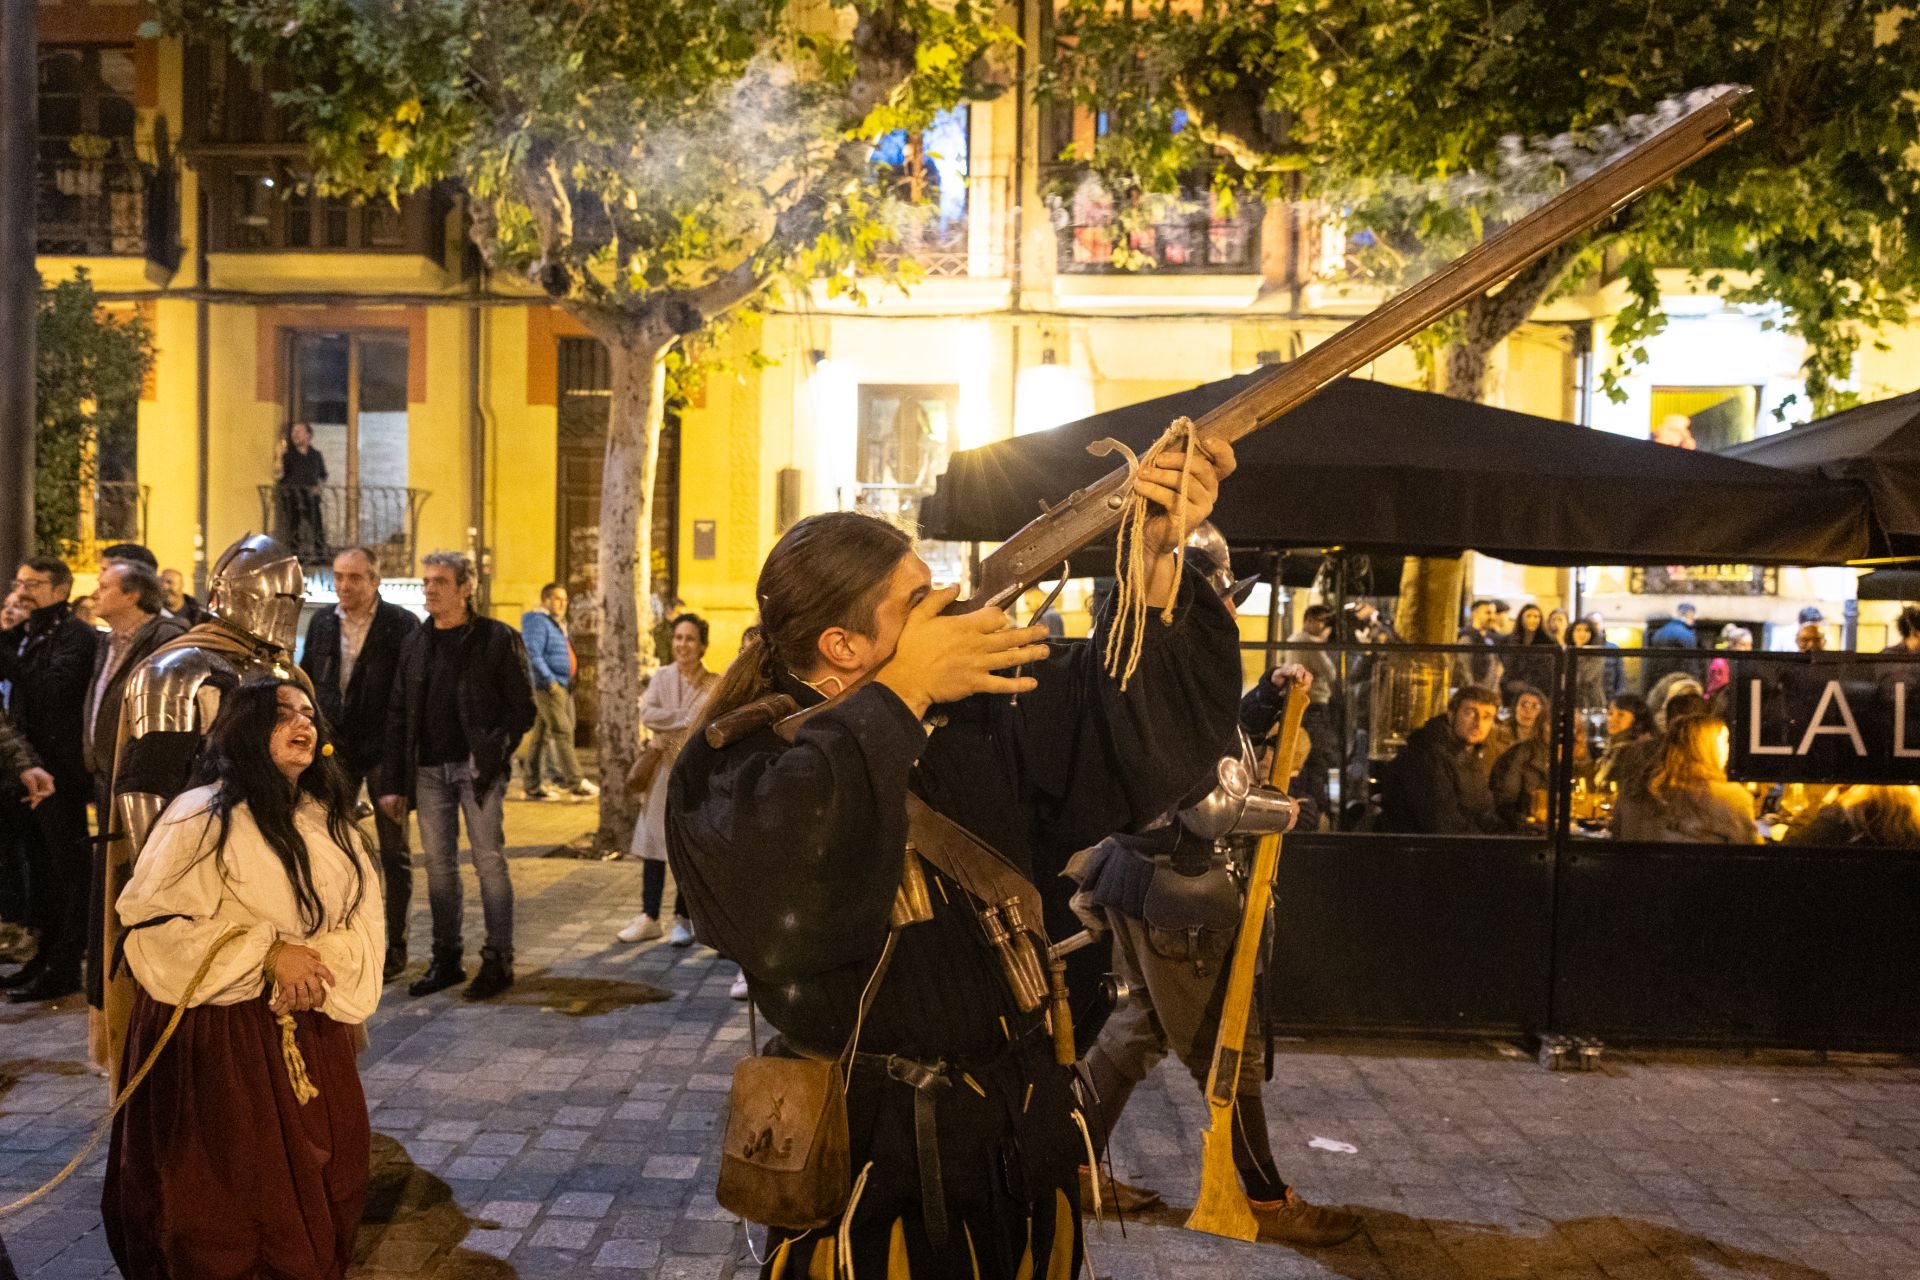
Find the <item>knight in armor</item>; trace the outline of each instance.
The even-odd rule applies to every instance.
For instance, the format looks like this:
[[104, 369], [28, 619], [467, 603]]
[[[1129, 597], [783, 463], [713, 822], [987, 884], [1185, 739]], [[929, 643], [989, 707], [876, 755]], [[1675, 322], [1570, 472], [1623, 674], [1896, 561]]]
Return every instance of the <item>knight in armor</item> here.
[[305, 578], [296, 556], [267, 535], [249, 534], [225, 549], [209, 574], [209, 618], [152, 652], [127, 678], [118, 731], [119, 742], [112, 782], [112, 814], [104, 881], [104, 960], [103, 1024], [93, 1039], [97, 1058], [117, 1087], [121, 1052], [134, 989], [130, 977], [113, 964], [122, 934], [115, 905], [160, 814], [189, 785], [201, 743], [217, 715], [222, 696], [250, 677], [267, 676], [292, 681], [312, 696], [310, 682], [293, 661], [293, 647], [304, 600]]
[[[997, 608], [943, 617], [957, 589], [930, 590], [930, 572], [902, 531], [863, 514], [830, 512], [797, 522], [771, 552], [758, 578], [759, 624], [724, 677], [670, 778], [667, 822], [670, 863], [702, 939], [742, 965], [754, 1003], [777, 1032], [765, 1055], [828, 1060], [853, 1043], [846, 1092], [853, 1193], [822, 1227], [771, 1231], [762, 1275], [772, 1280], [856, 1271], [864, 1277], [1069, 1278], [1082, 1262], [1078, 1170], [1087, 1150], [1071, 1080], [1032, 988], [1030, 956], [1047, 952], [1038, 884], [1054, 890], [1068, 855], [1119, 829], [1151, 820], [1207, 773], [1232, 735], [1238, 684], [1238, 637], [1232, 616], [1196, 570], [1178, 570], [1170, 519], [1148, 524], [1146, 597], [1155, 608], [1173, 599], [1172, 622], [1150, 615], [1137, 671], [1125, 687], [1103, 670], [1100, 647], [1113, 615], [1098, 618], [1093, 641], [1046, 642], [1045, 627], [1012, 628]], [[1186, 499], [1195, 518], [1206, 515], [1232, 452], [1196, 453]], [[803, 707], [791, 723], [760, 707]], [[728, 1158], [755, 1155], [759, 1135], [735, 1151]], [[1162, 460], [1177, 486], [1181, 458]]]
[[[1082, 885], [1072, 906], [1093, 931], [1111, 934], [1114, 974], [1130, 993], [1106, 1022], [1080, 1065], [1092, 1098], [1094, 1143], [1100, 1156], [1134, 1089], [1170, 1049], [1205, 1091], [1243, 911], [1242, 881], [1260, 833], [1316, 823], [1318, 806], [1298, 781], [1288, 797], [1261, 787], [1251, 810], [1243, 798], [1229, 821], [1221, 822], [1221, 788], [1208, 786], [1137, 834], [1116, 833], [1075, 859], [1068, 873]], [[1232, 1156], [1263, 1239], [1303, 1247], [1333, 1246], [1353, 1236], [1361, 1224], [1355, 1215], [1310, 1204], [1286, 1183], [1275, 1165], [1264, 1113], [1261, 1023], [1249, 1019], [1236, 1096]], [[1313, 676], [1302, 666], [1278, 667], [1280, 683], [1264, 678], [1243, 701], [1242, 725], [1263, 737], [1288, 687], [1310, 688]], [[1159, 1201], [1157, 1192], [1112, 1183], [1122, 1209], [1143, 1209]], [[1245, 760], [1222, 760], [1219, 776], [1257, 777], [1249, 741]]]

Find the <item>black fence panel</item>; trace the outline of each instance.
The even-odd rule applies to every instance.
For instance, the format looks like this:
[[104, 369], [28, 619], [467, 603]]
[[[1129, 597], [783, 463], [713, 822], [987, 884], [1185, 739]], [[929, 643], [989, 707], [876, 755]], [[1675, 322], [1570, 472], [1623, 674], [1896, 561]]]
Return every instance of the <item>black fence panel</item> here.
[[1553, 871], [1550, 845], [1544, 841], [1484, 841], [1395, 836], [1288, 836], [1276, 880], [1276, 927], [1268, 1006], [1277, 1029], [1463, 1035], [1518, 1034], [1544, 1029], [1549, 1013]]
[[1562, 850], [1554, 948], [1553, 1028], [1622, 1041], [1875, 1050], [1920, 1050], [1920, 853], [1878, 849], [1822, 849], [1795, 845], [1727, 846], [1586, 842]]

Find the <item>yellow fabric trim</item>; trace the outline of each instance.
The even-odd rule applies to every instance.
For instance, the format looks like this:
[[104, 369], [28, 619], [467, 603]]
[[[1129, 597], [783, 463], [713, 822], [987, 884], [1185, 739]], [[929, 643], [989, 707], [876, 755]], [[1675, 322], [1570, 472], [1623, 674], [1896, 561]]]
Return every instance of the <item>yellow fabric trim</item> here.
[[977, 1254], [971, 1236], [970, 1227], [963, 1223], [963, 1228], [970, 1260], [972, 1280], [981, 1280]]
[[812, 1251], [807, 1280], [835, 1280], [835, 1254], [836, 1242], [830, 1238], [817, 1240]]
[[904, 1226], [902, 1220], [896, 1219], [891, 1229], [889, 1241], [889, 1253], [887, 1269], [888, 1280], [911, 1280], [911, 1270], [904, 1233]]
[[1055, 1221], [1051, 1255], [1047, 1264], [1046, 1280], [1072, 1280], [1076, 1212], [1063, 1191], [1056, 1189]]
[[792, 1240], [785, 1240], [777, 1247], [771, 1261], [768, 1273], [770, 1280], [784, 1280], [786, 1265]]

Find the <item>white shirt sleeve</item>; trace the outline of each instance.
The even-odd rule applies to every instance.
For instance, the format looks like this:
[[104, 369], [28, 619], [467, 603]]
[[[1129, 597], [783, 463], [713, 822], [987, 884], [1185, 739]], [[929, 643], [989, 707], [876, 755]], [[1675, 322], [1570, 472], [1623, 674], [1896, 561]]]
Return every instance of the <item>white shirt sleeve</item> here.
[[377, 1007], [383, 984], [382, 975], [386, 949], [385, 922], [381, 874], [364, 857], [360, 857], [363, 890], [362, 899], [352, 919], [343, 926], [323, 932], [305, 942], [320, 955], [335, 979], [318, 1010], [338, 1022], [352, 1024], [365, 1022]]
[[[115, 903], [119, 918], [128, 931], [125, 937], [126, 959], [137, 981], [156, 1002], [167, 1005], [237, 1004], [259, 996], [264, 988], [263, 964], [278, 930], [241, 909], [227, 892], [212, 853], [220, 826], [205, 812], [204, 795], [197, 803], [183, 803], [199, 793], [189, 793], [169, 808], [138, 857], [131, 880]], [[222, 946], [189, 1001], [186, 988], [209, 951], [227, 932], [238, 929], [240, 936]]]

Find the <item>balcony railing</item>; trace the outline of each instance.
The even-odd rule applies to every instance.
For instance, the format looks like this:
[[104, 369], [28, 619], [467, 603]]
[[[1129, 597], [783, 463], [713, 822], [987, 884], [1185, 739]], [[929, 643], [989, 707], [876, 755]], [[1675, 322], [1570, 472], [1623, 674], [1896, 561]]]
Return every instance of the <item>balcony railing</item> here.
[[151, 201], [158, 194], [152, 169], [138, 161], [121, 158], [86, 159], [76, 156], [38, 162], [36, 243], [40, 254], [87, 256], [137, 256], [148, 252], [154, 209]]
[[1132, 271], [1184, 274], [1252, 274], [1260, 271], [1260, 230], [1265, 205], [1247, 196], [1229, 202], [1203, 188], [1172, 195], [1135, 196], [1122, 208], [1091, 175], [1082, 175], [1070, 192], [1049, 194], [1047, 202], [1058, 241], [1057, 269], [1063, 273], [1087, 274]]
[[417, 554], [417, 531], [420, 512], [431, 493], [421, 489], [396, 486], [321, 485], [309, 489], [267, 483], [258, 487], [263, 526], [307, 564], [324, 565], [341, 549], [362, 544], [375, 553], [382, 576], [414, 577]]

